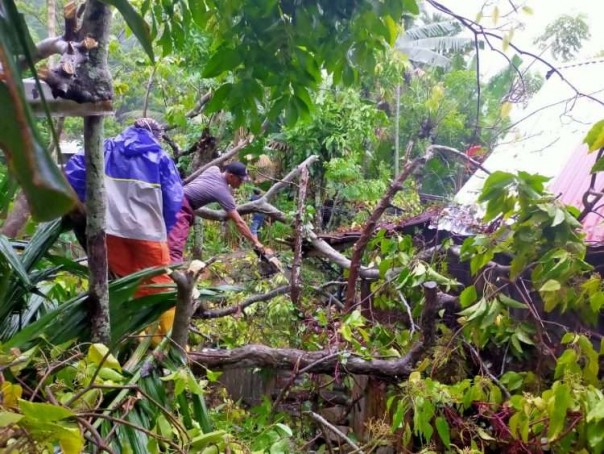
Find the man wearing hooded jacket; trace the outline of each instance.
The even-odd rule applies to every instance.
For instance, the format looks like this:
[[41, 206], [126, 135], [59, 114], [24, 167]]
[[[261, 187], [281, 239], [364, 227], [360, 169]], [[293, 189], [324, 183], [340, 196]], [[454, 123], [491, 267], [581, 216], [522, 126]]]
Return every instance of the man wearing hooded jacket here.
[[[183, 186], [173, 160], [163, 150], [159, 142], [163, 128], [154, 120], [149, 118], [141, 118], [113, 139], [107, 139], [104, 144], [105, 172], [105, 183], [107, 198], [106, 223], [108, 263], [110, 271], [119, 277], [124, 276], [149, 267], [170, 265], [170, 259], [167, 241], [167, 234], [175, 223], [183, 198]], [[67, 178], [81, 201], [85, 203], [86, 174], [83, 151], [73, 156], [66, 165], [65, 170]], [[165, 274], [148, 279], [137, 291], [135, 297], [161, 292], [161, 288], [149, 286], [149, 284], [171, 284], [171, 279]], [[160, 322], [162, 332], [168, 332], [173, 323], [173, 313], [165, 313]]]

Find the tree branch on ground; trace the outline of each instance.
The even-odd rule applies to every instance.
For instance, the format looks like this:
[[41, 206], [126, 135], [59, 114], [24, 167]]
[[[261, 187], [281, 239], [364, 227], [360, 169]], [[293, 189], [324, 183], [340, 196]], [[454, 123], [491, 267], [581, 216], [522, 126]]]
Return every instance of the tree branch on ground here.
[[348, 444], [353, 450], [351, 454], [355, 453], [364, 454], [364, 451], [355, 443], [341, 431], [336, 427], [330, 423], [324, 418], [318, 414], [312, 411], [308, 411], [303, 413], [310, 416], [314, 420], [324, 426], [329, 430], [335, 434]]
[[205, 348], [200, 351], [187, 353], [191, 362], [212, 369], [226, 369], [267, 367], [284, 370], [297, 370], [306, 373], [320, 373], [333, 374], [336, 368], [341, 371], [350, 374], [370, 375], [377, 377], [402, 380], [408, 377], [426, 350], [430, 348], [436, 336], [434, 318], [437, 311], [439, 300], [436, 296], [436, 283], [429, 284], [426, 291], [430, 293], [425, 302], [421, 317], [422, 336], [424, 340], [413, 345], [404, 357], [390, 360], [382, 359], [376, 359], [366, 360], [347, 350], [336, 351], [330, 350], [316, 351], [312, 352], [288, 348], [273, 348], [262, 345], [252, 344], [230, 350], [222, 349], [209, 349]]
[[244, 309], [256, 303], [270, 300], [280, 295], [287, 294], [290, 289], [290, 285], [285, 285], [267, 292], [263, 294], [255, 295], [234, 306], [232, 306], [225, 308], [213, 310], [204, 310], [202, 305], [200, 305], [200, 311], [196, 314], [196, 318], [209, 319], [218, 318], [243, 312]]
[[359, 273], [363, 253], [373, 234], [378, 221], [384, 212], [390, 205], [395, 194], [403, 188], [403, 183], [419, 165], [425, 163], [432, 155], [435, 146], [429, 146], [424, 156], [415, 159], [406, 165], [400, 175], [397, 176], [367, 221], [359, 239], [355, 244], [353, 248], [353, 254], [351, 260], [345, 303], [346, 310], [350, 310], [353, 305], [356, 293], [356, 283]]

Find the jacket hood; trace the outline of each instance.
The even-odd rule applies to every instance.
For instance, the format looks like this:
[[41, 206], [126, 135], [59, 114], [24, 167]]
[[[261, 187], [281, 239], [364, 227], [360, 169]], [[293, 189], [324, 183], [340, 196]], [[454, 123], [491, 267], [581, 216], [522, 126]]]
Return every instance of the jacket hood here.
[[129, 127], [116, 137], [108, 140], [113, 144], [115, 150], [128, 157], [138, 156], [147, 153], [158, 153], [162, 151], [161, 145], [159, 143], [149, 131], [139, 128], [133, 127]]

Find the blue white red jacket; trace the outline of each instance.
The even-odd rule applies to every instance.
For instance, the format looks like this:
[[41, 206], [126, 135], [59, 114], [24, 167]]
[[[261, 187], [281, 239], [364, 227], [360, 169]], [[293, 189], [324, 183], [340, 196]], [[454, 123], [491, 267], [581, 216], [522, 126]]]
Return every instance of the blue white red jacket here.
[[[133, 127], [129, 127], [116, 137], [105, 141], [104, 146], [105, 168], [105, 183], [107, 198], [106, 232], [119, 237], [152, 241], [167, 241], [167, 234], [176, 221], [176, 216], [181, 207], [183, 198], [183, 187], [180, 177], [173, 161], [162, 149], [159, 143], [149, 131]], [[83, 150], [72, 157], [67, 163], [65, 169], [67, 178], [83, 203], [85, 199], [86, 172]]]

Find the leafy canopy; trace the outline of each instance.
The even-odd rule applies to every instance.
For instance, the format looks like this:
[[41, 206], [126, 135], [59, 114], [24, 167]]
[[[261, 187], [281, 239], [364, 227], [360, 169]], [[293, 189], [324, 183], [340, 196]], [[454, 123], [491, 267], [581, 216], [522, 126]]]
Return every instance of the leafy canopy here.
[[308, 118], [314, 105], [311, 93], [327, 75], [331, 75], [335, 83], [354, 84], [360, 72], [371, 72], [375, 69], [377, 52], [394, 45], [403, 13], [418, 13], [416, 0], [391, 0], [385, 1], [361, 0], [283, 1], [269, 0], [250, 2], [239, 0], [214, 1], [210, 0], [183, 0], [176, 2], [154, 2], [146, 0], [141, 3], [141, 13], [151, 21], [151, 35], [161, 47], [164, 56], [185, 48], [190, 36], [198, 32], [210, 37], [211, 41], [208, 58], [200, 69], [204, 78], [214, 78], [220, 83], [206, 109], [208, 113], [220, 110], [229, 110], [234, 116], [236, 125], [247, 124], [258, 131], [265, 116], [273, 120], [284, 111], [289, 125], [301, 118]]

